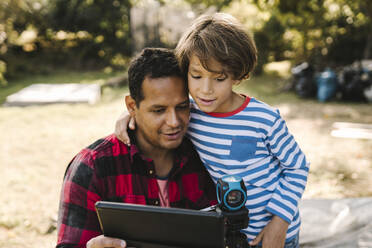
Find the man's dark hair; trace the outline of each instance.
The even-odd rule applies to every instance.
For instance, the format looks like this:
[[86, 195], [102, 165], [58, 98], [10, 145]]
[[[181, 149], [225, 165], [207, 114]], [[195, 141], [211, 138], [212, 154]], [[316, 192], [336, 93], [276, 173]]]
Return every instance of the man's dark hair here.
[[174, 76], [182, 78], [185, 83], [185, 88], [187, 87], [186, 82], [184, 76], [181, 72], [177, 59], [173, 51], [169, 49], [161, 48], [146, 48], [141, 51], [141, 53], [133, 59], [131, 63], [128, 71], [128, 75], [129, 87], [131, 97], [135, 100], [137, 107], [144, 98], [143, 94], [142, 85], [146, 77], [155, 78], [169, 77]]

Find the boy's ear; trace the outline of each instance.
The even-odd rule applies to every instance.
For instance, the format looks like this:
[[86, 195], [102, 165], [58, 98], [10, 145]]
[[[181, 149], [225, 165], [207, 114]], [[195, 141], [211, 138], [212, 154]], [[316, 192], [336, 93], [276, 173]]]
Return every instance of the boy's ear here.
[[242, 81], [243, 80], [234, 80], [236, 81], [232, 84], [235, 86], [239, 85]]
[[126, 106], [130, 115], [133, 117], [135, 116], [135, 113], [137, 108], [135, 100], [129, 95], [127, 95], [126, 97], [125, 95], [125, 100]]
[[240, 84], [242, 81], [247, 80], [250, 78], [250, 73], [249, 73], [242, 78], [238, 80], [234, 80], [236, 81], [232, 84], [234, 85], [235, 85], [235, 86]]
[[243, 77], [243, 80], [246, 80], [250, 79], [250, 73], [247, 74], [247, 75]]

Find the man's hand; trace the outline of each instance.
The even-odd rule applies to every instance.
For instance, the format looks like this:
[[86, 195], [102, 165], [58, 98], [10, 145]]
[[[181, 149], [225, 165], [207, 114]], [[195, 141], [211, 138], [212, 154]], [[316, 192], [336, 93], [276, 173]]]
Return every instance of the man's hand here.
[[115, 238], [105, 237], [104, 235], [100, 235], [88, 241], [86, 247], [89, 248], [125, 248], [126, 246], [126, 242], [123, 240]]
[[288, 226], [289, 224], [285, 221], [279, 217], [274, 215], [272, 219], [252, 242], [250, 242], [250, 245], [258, 245], [261, 240], [262, 242], [262, 247], [265, 248], [280, 248], [284, 247]]
[[117, 138], [124, 143], [129, 146], [130, 144], [130, 139], [128, 135], [127, 129], [128, 127], [133, 130], [135, 129], [135, 123], [134, 118], [131, 117], [128, 113], [129, 112], [123, 112], [118, 119], [115, 124], [115, 129], [114, 133]]

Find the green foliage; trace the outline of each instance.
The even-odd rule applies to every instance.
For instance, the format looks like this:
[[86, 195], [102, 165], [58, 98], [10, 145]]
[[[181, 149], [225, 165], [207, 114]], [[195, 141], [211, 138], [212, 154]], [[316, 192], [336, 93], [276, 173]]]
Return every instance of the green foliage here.
[[[271, 13], [271, 17], [268, 23], [262, 29], [258, 31], [258, 39], [269, 44], [265, 47], [270, 51], [263, 52], [265, 57], [260, 59], [268, 62], [272, 58], [277, 59], [279, 55], [284, 55], [284, 58], [291, 59], [294, 63], [306, 60], [311, 62], [321, 67], [328, 65], [338, 65], [351, 63], [357, 60], [371, 57], [372, 43], [372, 5], [363, 0], [310, 0], [306, 1], [286, 0], [254, 0], [255, 4], [260, 7], [260, 11], [266, 11]], [[273, 17], [282, 24], [283, 30], [276, 30], [281, 26], [277, 25], [276, 27], [269, 23]], [[271, 44], [276, 39], [282, 44], [272, 47]], [[277, 37], [274, 39], [269, 39], [273, 35]], [[278, 36], [281, 31], [283, 33], [282, 37]], [[268, 33], [267, 36], [261, 32]]]
[[122, 69], [131, 55], [130, 32], [130, 10], [132, 6], [130, 0], [55, 0], [51, 1], [39, 0], [1, 0], [0, 5], [0, 55], [7, 67], [6, 75], [8, 79], [23, 73], [46, 73], [62, 66], [74, 69], [94, 69], [109, 66]]
[[51, 20], [50, 27], [54, 30], [62, 31], [74, 34], [82, 34], [83, 40], [78, 36], [73, 39], [74, 43], [70, 46], [80, 49], [81, 60], [89, 60], [89, 59], [110, 61], [111, 59], [119, 54], [126, 56], [131, 56], [130, 31], [130, 10], [132, 6], [130, 0], [55, 0], [49, 14], [49, 19]]
[[[0, 55], [1, 61], [0, 84], [6, 84], [5, 77], [8, 79], [21, 73], [46, 73], [62, 66], [77, 69], [98, 69], [105, 68], [109, 70], [125, 67], [132, 53], [131, 32], [131, 8], [138, 4], [146, 4], [146, 0], [0, 0]], [[295, 63], [306, 60], [317, 65], [328, 64], [347, 64], [361, 58], [372, 58], [372, 4], [364, 0], [253, 0], [249, 1], [241, 0], [179, 0], [184, 4], [190, 4], [195, 12], [199, 13], [211, 6], [215, 6], [217, 11], [229, 12], [238, 18], [254, 36], [259, 52], [257, 72], [261, 71], [262, 65], [268, 62], [285, 59]], [[157, 0], [162, 6], [173, 0]], [[150, 45], [166, 46], [166, 44], [156, 43]]]
[[5, 62], [0, 60], [0, 86], [6, 86], [7, 84], [7, 79], [6, 81], [4, 74], [5, 76], [6, 68], [6, 64]]
[[228, 6], [233, 0], [187, 0], [185, 1], [193, 5], [199, 5], [201, 4], [207, 7], [214, 6], [216, 7], [217, 11], [219, 11], [224, 7]]
[[256, 31], [254, 36], [257, 47], [259, 54], [258, 59], [258, 63], [256, 69], [256, 73], [261, 73], [264, 64], [271, 61], [279, 61], [285, 58], [284, 52], [291, 48], [285, 41], [283, 37], [285, 31], [285, 27], [280, 21], [278, 17], [273, 14], [268, 21], [264, 24], [263, 28], [258, 31]]

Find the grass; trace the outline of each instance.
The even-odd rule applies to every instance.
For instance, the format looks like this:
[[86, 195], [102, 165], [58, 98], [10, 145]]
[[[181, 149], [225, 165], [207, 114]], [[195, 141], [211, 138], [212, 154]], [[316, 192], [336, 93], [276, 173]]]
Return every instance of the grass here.
[[[94, 105], [82, 104], [59, 104], [40, 106], [18, 107], [0, 107], [0, 130], [2, 141], [0, 148], [0, 193], [2, 200], [0, 207], [0, 247], [26, 248], [55, 246], [56, 238], [55, 223], [63, 174], [67, 165], [76, 153], [97, 139], [113, 132], [115, 121], [125, 108], [123, 97], [127, 92], [127, 88], [106, 88], [103, 91], [102, 101]], [[354, 104], [338, 102], [319, 103], [315, 100], [302, 100], [289, 92], [281, 93], [279, 89], [285, 84], [285, 80], [272, 76], [253, 77], [239, 86], [236, 90], [264, 101], [279, 108], [290, 130], [311, 162], [311, 169], [304, 198], [332, 198], [372, 196], [372, 152], [372, 141], [334, 138], [330, 134], [332, 123], [338, 121], [372, 123], [371, 104]], [[1, 90], [2, 98], [20, 88], [33, 83], [77, 83], [102, 82], [107, 78], [115, 75], [98, 72], [56, 72], [58, 73], [42, 76], [31, 76], [11, 82], [7, 94]]]
[[236, 91], [249, 93], [249, 95], [261, 100], [269, 104], [277, 104], [283, 102], [298, 102], [303, 101], [291, 92], [282, 90], [287, 83], [288, 83], [288, 79], [272, 75], [261, 75], [263, 76], [254, 77], [251, 79], [244, 81], [236, 87]]

